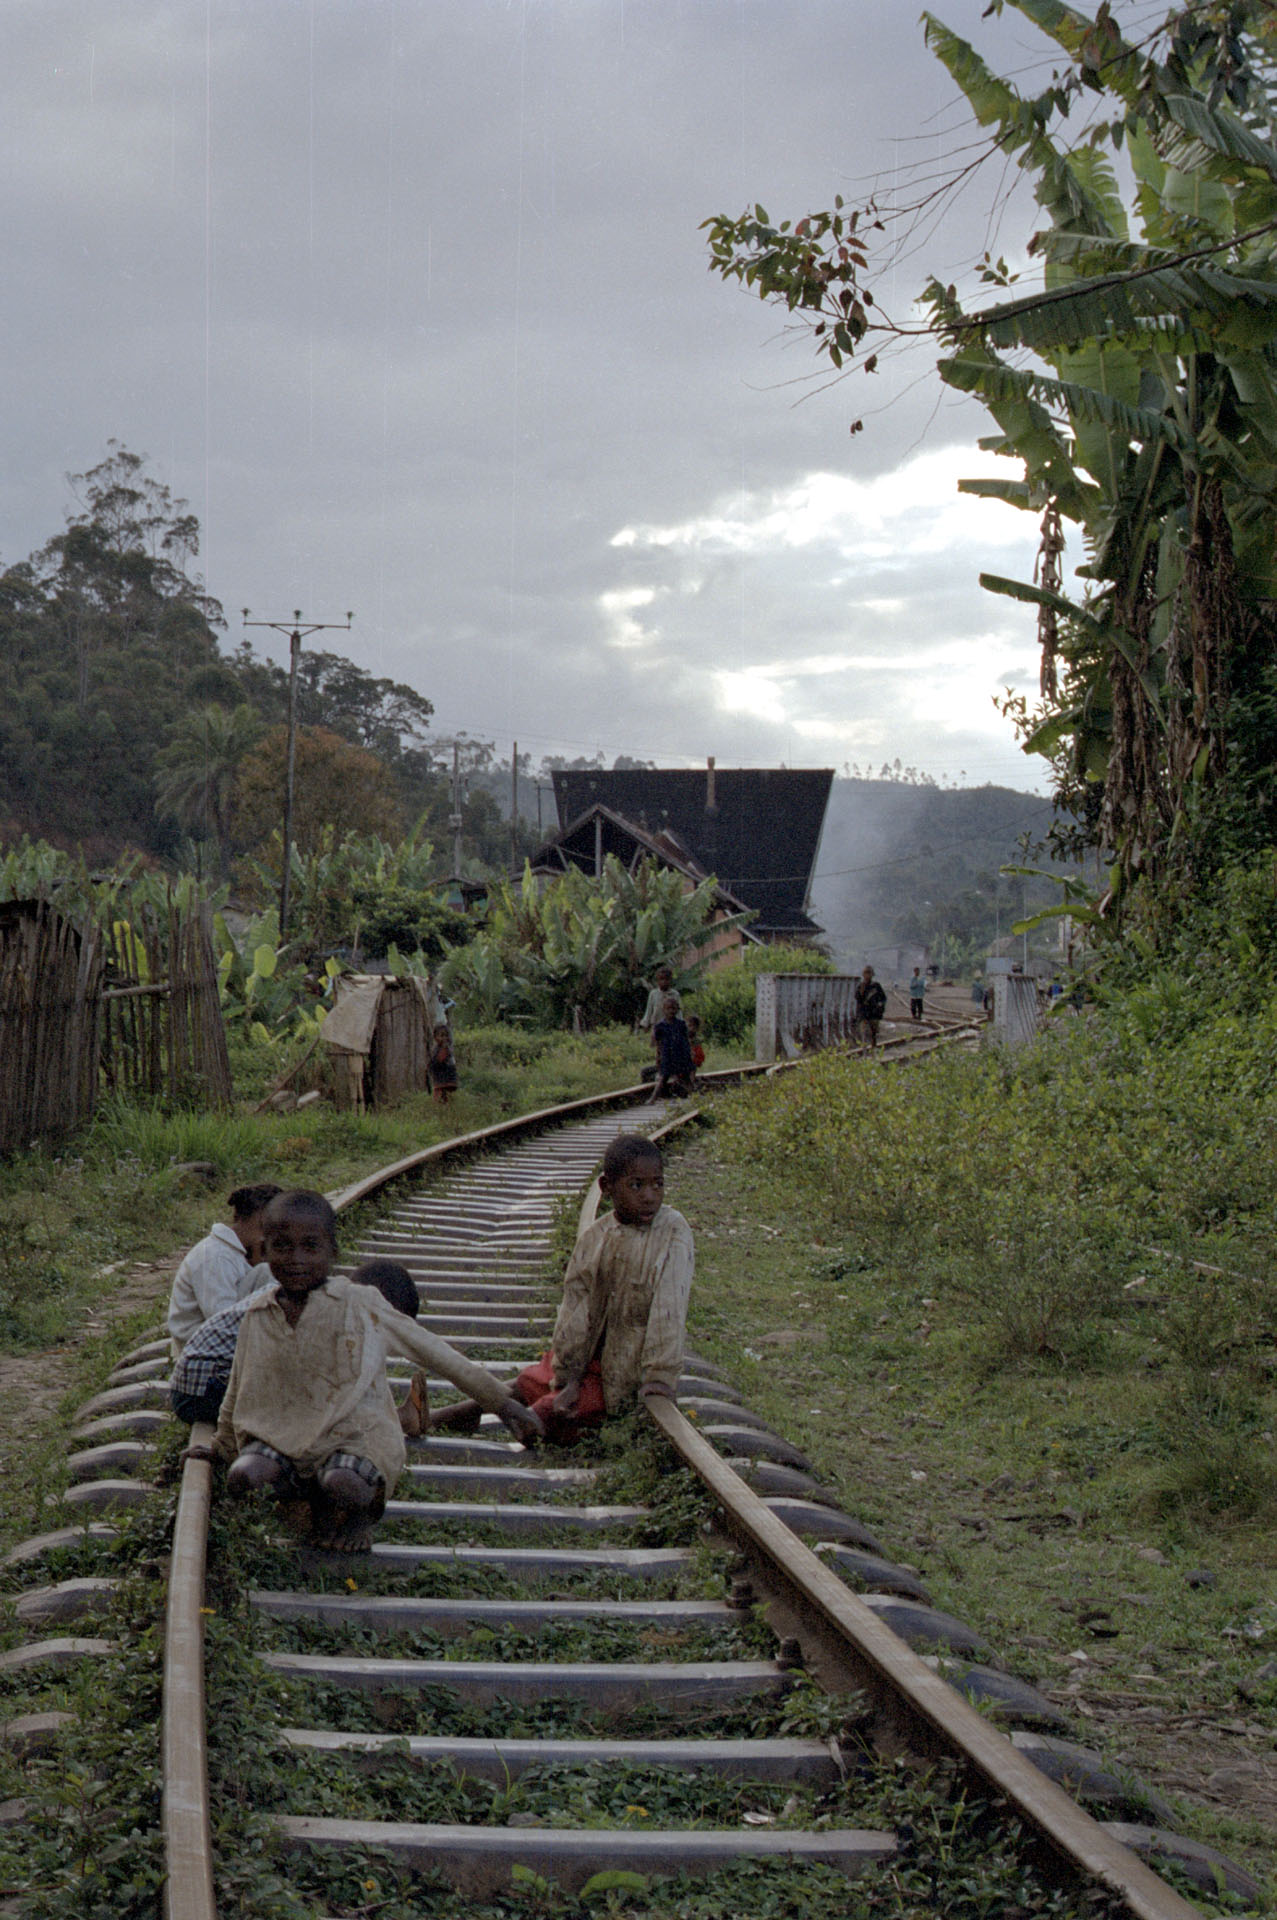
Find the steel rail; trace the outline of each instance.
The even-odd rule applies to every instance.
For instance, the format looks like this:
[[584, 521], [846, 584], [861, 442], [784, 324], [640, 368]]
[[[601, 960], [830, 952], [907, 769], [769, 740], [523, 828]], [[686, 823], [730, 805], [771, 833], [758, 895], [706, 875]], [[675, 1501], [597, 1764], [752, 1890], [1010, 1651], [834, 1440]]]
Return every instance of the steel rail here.
[[[187, 1454], [179, 1487], [166, 1609], [165, 1662], [161, 1722], [163, 1778], [162, 1821], [166, 1861], [165, 1920], [217, 1920], [213, 1883], [205, 1711], [204, 1646], [204, 1602], [207, 1530], [212, 1488], [212, 1462]], [[425, 1166], [547, 1128], [554, 1123], [650, 1097], [650, 1088], [641, 1084], [521, 1116], [445, 1141], [395, 1162], [329, 1196], [335, 1211], [342, 1212]], [[192, 1429], [192, 1450], [212, 1441], [211, 1427]]]
[[213, 1427], [199, 1423], [192, 1428], [191, 1447], [205, 1449], [205, 1457], [185, 1460], [175, 1520], [167, 1600], [162, 1713], [162, 1821], [166, 1859], [165, 1912], [168, 1920], [216, 1920], [212, 1860], [206, 1727], [203, 1612], [208, 1528], [213, 1468], [207, 1450], [213, 1438]]
[[[1137, 1855], [1114, 1838], [1067, 1793], [1026, 1758], [987, 1719], [874, 1614], [811, 1549], [776, 1516], [670, 1399], [655, 1395], [642, 1402], [651, 1420], [719, 1502], [731, 1534], [761, 1554], [800, 1603], [829, 1625], [870, 1691], [900, 1702], [931, 1738], [1009, 1803], [1024, 1822], [1072, 1872], [1096, 1878], [1121, 1898], [1135, 1920], [1200, 1920], [1200, 1910], [1180, 1897]], [[600, 1192], [594, 1180], [581, 1206], [578, 1231], [587, 1230], [597, 1216]], [[676, 1117], [652, 1137], [663, 1138], [696, 1116], [690, 1112]]]
[[1074, 1872], [1096, 1878], [1120, 1897], [1135, 1920], [1201, 1920], [1200, 1910], [1180, 1897], [1136, 1855], [1111, 1836], [1060, 1787], [1038, 1770], [959, 1693], [878, 1618], [754, 1493], [671, 1400], [654, 1395], [643, 1402], [650, 1419], [720, 1503], [730, 1531], [758, 1551], [799, 1599], [830, 1626], [863, 1674], [869, 1691], [900, 1701], [942, 1747], [979, 1775]]

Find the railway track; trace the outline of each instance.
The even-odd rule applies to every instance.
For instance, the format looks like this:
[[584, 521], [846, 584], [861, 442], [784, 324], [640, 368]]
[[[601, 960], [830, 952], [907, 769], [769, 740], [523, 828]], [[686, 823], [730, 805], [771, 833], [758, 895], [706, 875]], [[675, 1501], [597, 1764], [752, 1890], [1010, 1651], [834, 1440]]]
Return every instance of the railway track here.
[[[369, 1913], [410, 1875], [441, 1877], [465, 1899], [489, 1900], [511, 1887], [623, 1892], [657, 1876], [775, 1860], [840, 1878], [901, 1874], [910, 1837], [856, 1811], [857, 1755], [873, 1750], [942, 1757], [1026, 1830], [1061, 1874], [1101, 1882], [1125, 1911], [1148, 1920], [1185, 1920], [1196, 1912], [1124, 1842], [1177, 1858], [1211, 1885], [1212, 1864], [1137, 1817], [1128, 1786], [1067, 1744], [1051, 1703], [999, 1670], [970, 1629], [930, 1608], [920, 1583], [822, 1489], [799, 1454], [744, 1407], [730, 1381], [689, 1353], [677, 1405], [654, 1401], [627, 1431], [632, 1457], [525, 1453], [489, 1418], [474, 1436], [435, 1436], [412, 1446], [405, 1497], [390, 1501], [371, 1554], [354, 1560], [277, 1546], [261, 1522], [229, 1516], [243, 1564], [259, 1568], [246, 1599], [206, 1557], [213, 1469], [198, 1460], [184, 1466], [171, 1548], [163, 1687], [164, 1902], [169, 1920], [216, 1920], [214, 1830], [238, 1783], [222, 1776], [217, 1731], [239, 1689], [260, 1687], [284, 1722], [270, 1743], [270, 1823], [301, 1913]], [[402, 1260], [420, 1284], [424, 1322], [499, 1374], [512, 1374], [545, 1346], [557, 1296], [550, 1255], [561, 1210], [585, 1188], [618, 1124], [655, 1132], [667, 1115], [616, 1095], [609, 1109], [589, 1102], [385, 1169], [338, 1197], [346, 1209], [384, 1189], [389, 1202], [344, 1254], [344, 1268], [376, 1253]], [[83, 1572], [108, 1556], [120, 1514], [148, 1500], [148, 1449], [167, 1427], [164, 1342], [139, 1347], [82, 1413], [67, 1500], [76, 1523], [25, 1543], [7, 1558], [31, 1639], [0, 1661], [27, 1677], [109, 1657], [113, 1573]], [[56, 1751], [66, 1718], [34, 1712], [10, 1716], [2, 1738], [34, 1758]], [[1082, 1779], [1120, 1824], [1090, 1817], [1056, 1778]], [[71, 1554], [73, 1576], [33, 1586], [43, 1567]], [[857, 1707], [820, 1713], [816, 1688]], [[41, 1913], [39, 1891], [3, 1911]], [[403, 1180], [434, 1160], [428, 1185]]]

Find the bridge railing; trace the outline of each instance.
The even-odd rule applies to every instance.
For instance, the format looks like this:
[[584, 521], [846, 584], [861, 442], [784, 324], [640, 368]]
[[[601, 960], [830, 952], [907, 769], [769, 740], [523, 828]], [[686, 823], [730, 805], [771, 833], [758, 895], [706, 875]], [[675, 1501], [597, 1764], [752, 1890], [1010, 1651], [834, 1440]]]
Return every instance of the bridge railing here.
[[846, 1043], [855, 1037], [855, 990], [858, 976], [796, 973], [760, 974], [756, 977], [755, 1057], [758, 1062], [768, 1064], [804, 1053]]

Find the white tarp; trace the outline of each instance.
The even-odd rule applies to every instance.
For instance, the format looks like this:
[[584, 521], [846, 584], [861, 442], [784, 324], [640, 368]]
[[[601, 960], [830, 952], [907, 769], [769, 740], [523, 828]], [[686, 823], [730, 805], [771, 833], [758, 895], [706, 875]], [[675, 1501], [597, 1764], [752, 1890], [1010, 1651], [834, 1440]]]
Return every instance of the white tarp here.
[[412, 991], [422, 1002], [430, 1029], [443, 1021], [444, 1016], [432, 982], [414, 975], [399, 979], [389, 975], [341, 975], [336, 979], [333, 1005], [323, 1022], [322, 1036], [326, 1045], [339, 1051], [367, 1056], [370, 1052], [382, 996], [385, 991]]

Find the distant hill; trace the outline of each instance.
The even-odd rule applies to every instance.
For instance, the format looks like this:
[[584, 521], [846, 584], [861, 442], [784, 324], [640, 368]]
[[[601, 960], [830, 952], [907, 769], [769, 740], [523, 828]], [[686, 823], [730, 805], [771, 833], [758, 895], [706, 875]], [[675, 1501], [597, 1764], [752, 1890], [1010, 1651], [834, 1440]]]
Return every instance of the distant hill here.
[[[993, 785], [957, 789], [855, 778], [837, 778], [832, 787], [813, 885], [813, 915], [825, 929], [824, 941], [846, 965], [857, 961], [864, 948], [902, 940], [925, 940], [934, 948], [945, 935], [984, 947], [999, 930], [1004, 936], [1025, 905], [1041, 904], [1055, 896], [1049, 885], [997, 877], [1001, 865], [1024, 863], [1019, 841], [1025, 832], [1040, 841], [1051, 822], [1053, 810], [1049, 797]], [[1029, 864], [1049, 867], [1056, 863], [1031, 854]]]

